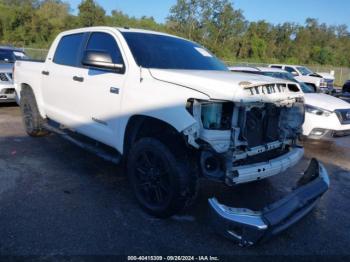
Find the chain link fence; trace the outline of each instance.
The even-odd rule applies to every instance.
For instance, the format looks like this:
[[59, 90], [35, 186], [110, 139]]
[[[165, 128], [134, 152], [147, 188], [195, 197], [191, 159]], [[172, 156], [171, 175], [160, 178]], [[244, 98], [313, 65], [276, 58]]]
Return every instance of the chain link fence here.
[[[324, 73], [329, 73], [334, 74], [335, 80], [335, 86], [338, 87], [342, 87], [345, 81], [350, 80], [350, 68], [343, 67], [339, 67], [323, 65], [305, 65], [309, 68], [315, 72]], [[239, 62], [225, 61], [226, 64], [230, 66], [246, 66], [265, 67], [269, 65], [266, 63], [261, 63], [243, 62]]]
[[309, 68], [316, 72], [322, 72], [333, 73], [334, 71], [335, 81], [335, 85], [339, 87], [342, 87], [345, 81], [349, 80], [350, 78], [350, 68], [342, 67], [337, 67], [322, 65], [310, 65]]
[[32, 59], [39, 60], [45, 60], [47, 55], [48, 51], [47, 49], [43, 49], [29, 48], [23, 48], [24, 52]]

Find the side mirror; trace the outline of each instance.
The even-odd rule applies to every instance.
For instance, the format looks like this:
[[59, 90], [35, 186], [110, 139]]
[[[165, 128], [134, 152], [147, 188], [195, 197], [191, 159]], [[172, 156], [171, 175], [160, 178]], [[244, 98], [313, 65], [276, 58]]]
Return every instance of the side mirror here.
[[86, 66], [94, 67], [95, 68], [108, 69], [122, 73], [124, 69], [124, 64], [115, 64], [113, 63], [111, 55], [107, 52], [95, 50], [86, 50], [84, 54], [82, 61], [82, 64]]
[[298, 72], [294, 71], [292, 73], [293, 76], [299, 76]]

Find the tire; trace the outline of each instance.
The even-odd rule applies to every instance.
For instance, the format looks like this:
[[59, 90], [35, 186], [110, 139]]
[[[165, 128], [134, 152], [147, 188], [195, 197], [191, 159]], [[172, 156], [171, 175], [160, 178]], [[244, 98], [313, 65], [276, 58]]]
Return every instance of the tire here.
[[25, 128], [26, 131], [29, 136], [36, 137], [40, 137], [45, 136], [49, 134], [49, 132], [44, 129], [44, 125], [46, 122], [46, 120], [42, 118], [39, 112], [35, 98], [34, 94], [30, 88], [24, 88], [21, 92], [20, 107], [22, 114], [23, 121]]
[[129, 180], [133, 188], [136, 198], [143, 209], [151, 215], [161, 218], [166, 218], [178, 213], [191, 203], [196, 195], [198, 186], [196, 173], [191, 171], [190, 162], [184, 156], [180, 157], [171, 152], [168, 147], [158, 140], [153, 138], [142, 138], [133, 145], [129, 153], [127, 163], [127, 169]]

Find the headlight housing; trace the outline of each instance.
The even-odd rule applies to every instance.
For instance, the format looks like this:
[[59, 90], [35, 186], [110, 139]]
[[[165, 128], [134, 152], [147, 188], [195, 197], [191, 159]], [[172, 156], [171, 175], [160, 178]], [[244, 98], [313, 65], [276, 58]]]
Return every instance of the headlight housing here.
[[322, 116], [326, 116], [326, 117], [330, 116], [332, 112], [325, 109], [320, 108], [313, 106], [309, 105], [305, 105], [305, 109], [307, 113], [316, 114], [314, 115]]
[[208, 100], [210, 101], [196, 100], [189, 100], [187, 103], [187, 109], [191, 114], [196, 115], [200, 117], [201, 123], [204, 129], [211, 130], [230, 130], [232, 125], [232, 121], [233, 109], [234, 105], [233, 102], [219, 101], [214, 101]]

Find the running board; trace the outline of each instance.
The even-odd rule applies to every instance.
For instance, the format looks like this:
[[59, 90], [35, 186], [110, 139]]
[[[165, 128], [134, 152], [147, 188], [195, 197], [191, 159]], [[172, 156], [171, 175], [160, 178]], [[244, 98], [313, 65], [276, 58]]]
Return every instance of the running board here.
[[[121, 160], [121, 156], [119, 152], [112, 148], [97, 141], [93, 140], [89, 138], [85, 138], [84, 140], [89, 140], [94, 141], [95, 145], [91, 142], [87, 142], [81, 141], [77, 138], [81, 135], [67, 129], [63, 129], [59, 127], [56, 127], [48, 123], [44, 125], [44, 129], [50, 132], [54, 133], [58, 135], [62, 138], [89, 152], [96, 155], [105, 160], [117, 164], [119, 164]], [[55, 125], [59, 125], [54, 122], [51, 122]]]

